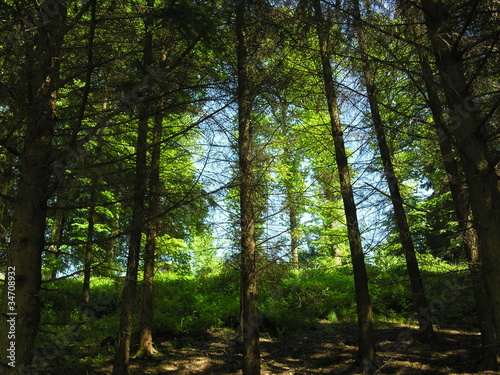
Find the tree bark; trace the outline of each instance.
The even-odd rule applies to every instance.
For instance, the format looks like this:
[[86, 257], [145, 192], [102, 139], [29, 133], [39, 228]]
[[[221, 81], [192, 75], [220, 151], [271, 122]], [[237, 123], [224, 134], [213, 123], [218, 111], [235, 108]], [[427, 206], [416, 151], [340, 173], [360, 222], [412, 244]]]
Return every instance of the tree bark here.
[[[147, 154], [148, 120], [150, 116], [150, 104], [144, 97], [139, 106], [138, 134], [136, 151], [137, 153], [135, 171], [133, 206], [132, 229], [130, 239], [130, 245], [127, 263], [127, 272], [122, 307], [119, 336], [113, 369], [113, 375], [129, 375], [129, 369], [130, 349], [134, 307], [136, 303], [136, 295], [138, 271], [141, 243], [141, 238], [143, 232], [147, 169]], [[145, 22], [145, 28], [144, 51], [143, 60], [144, 66], [148, 67], [152, 65], [152, 11], [147, 16]], [[152, 0], [147, 0], [148, 9], [152, 9]]]
[[5, 161], [0, 162], [0, 228], [0, 238], [3, 238], [8, 231], [8, 227], [7, 222], [8, 222], [6, 213], [8, 208], [11, 204], [9, 197], [9, 193], [12, 183], [13, 175], [14, 157], [11, 152], [7, 152]]
[[[62, 198], [58, 197], [56, 206], [55, 207], [55, 212], [52, 226], [50, 232], [50, 240], [52, 244], [48, 248], [49, 256], [56, 262], [60, 255], [58, 242], [60, 241], [65, 221], [64, 211], [60, 207], [64, 204], [61, 204]], [[57, 269], [57, 263], [52, 265], [50, 272], [50, 278], [55, 279], [57, 276], [58, 267]]]
[[246, 31], [246, 0], [241, 0], [236, 5], [237, 66], [238, 84], [237, 92], [238, 112], [238, 146], [240, 189], [241, 257], [241, 325], [243, 344], [243, 375], [255, 375], [260, 374], [259, 318], [258, 311], [258, 297], [256, 260], [257, 250], [255, 240], [254, 195], [255, 181], [254, 183], [253, 165], [252, 128], [251, 119], [252, 97], [250, 88]]
[[[13, 225], [7, 260], [9, 269], [15, 273], [15, 306], [8, 304], [8, 283], [4, 284], [0, 321], [0, 350], [1, 354], [0, 365], [4, 374], [21, 374], [32, 364], [34, 353], [34, 346], [39, 324], [40, 316], [41, 258], [44, 246], [47, 211], [47, 202], [50, 192], [49, 185], [52, 172], [52, 142], [56, 121], [55, 111], [56, 105], [56, 94], [59, 84], [60, 52], [65, 32], [66, 10], [62, 5], [57, 14], [44, 27], [37, 30], [32, 39], [26, 41], [25, 76], [19, 87], [25, 87], [25, 102], [19, 104], [19, 112], [25, 114], [24, 148], [20, 158], [20, 174], [17, 186], [17, 196], [14, 203]], [[11, 341], [6, 334], [11, 326], [7, 319], [15, 320], [15, 367], [8, 366], [6, 354], [11, 346]], [[34, 12], [39, 10], [28, 7]], [[6, 315], [14, 313], [18, 315]]]
[[[97, 191], [96, 189], [97, 181], [91, 180], [90, 204], [89, 209], [87, 236], [85, 249], [84, 266], [84, 275], [82, 295], [82, 302], [80, 312], [82, 316], [89, 316], [91, 267], [93, 252], [94, 225], [96, 212], [96, 203]], [[93, 63], [93, 48], [96, 24], [96, 0], [93, 0], [91, 4], [91, 19], [88, 39], [87, 58], [87, 68], [84, 87], [83, 91], [83, 95], [78, 118], [78, 126], [73, 133], [75, 138], [84, 121], [86, 109], [90, 91], [92, 74], [94, 68]], [[99, 156], [101, 150], [99, 144], [95, 154]]]
[[288, 197], [289, 203], [288, 201], [289, 206], [288, 210], [289, 216], [290, 229], [291, 241], [290, 245], [291, 247], [291, 257], [292, 265], [293, 269], [298, 270], [299, 268], [299, 256], [298, 249], [299, 245], [298, 232], [297, 234], [298, 228], [298, 224], [297, 209], [295, 204], [292, 199], [294, 199], [293, 194], [289, 194]]
[[446, 135], [453, 141], [459, 155], [465, 175], [474, 223], [477, 229], [482, 261], [480, 271], [485, 281], [488, 295], [490, 299], [496, 346], [491, 349], [496, 360], [495, 369], [500, 368], [500, 287], [500, 262], [498, 262], [500, 237], [500, 192], [498, 188], [499, 178], [495, 171], [497, 160], [489, 153], [488, 142], [478, 110], [478, 104], [467, 78], [465, 60], [459, 48], [455, 48], [454, 32], [451, 27], [452, 23], [448, 16], [448, 6], [441, 1], [421, 0], [421, 5], [437, 68], [440, 75], [441, 83], [451, 115], [450, 119], [453, 123], [446, 129]]
[[146, 226], [146, 240], [144, 256], [144, 272], [141, 313], [140, 331], [139, 340], [139, 351], [140, 355], [146, 354], [150, 356], [157, 354], [157, 350], [153, 346], [153, 312], [154, 278], [155, 256], [157, 234], [160, 222], [157, 217], [159, 212], [160, 200], [160, 191], [161, 187], [160, 180], [160, 173], [161, 141], [163, 121], [163, 117], [160, 113], [156, 113], [155, 118], [152, 141], [153, 145], [151, 155], [150, 182], [148, 212], [150, 217]]
[[[87, 236], [85, 248], [84, 267], [84, 275], [82, 295], [82, 302], [80, 310], [80, 315], [88, 317], [90, 313], [89, 309], [90, 299], [90, 289], [91, 267], [93, 252], [94, 225], [96, 210], [96, 197], [97, 193], [94, 184], [91, 188], [89, 212], [88, 215], [88, 223]], [[96, 183], [93, 180], [92, 184]]]
[[144, 212], [146, 169], [147, 127], [147, 116], [144, 110], [141, 110], [139, 121], [137, 144], [136, 151], [137, 151], [133, 201], [132, 228], [130, 236], [130, 243], [127, 261], [127, 269], [123, 296], [117, 347], [113, 368], [113, 375], [129, 375], [129, 367], [131, 334], [133, 319], [133, 314], [135, 309], [138, 269], [141, 244], [141, 240]]
[[141, 243], [141, 237], [143, 231], [146, 171], [147, 140], [148, 112], [145, 106], [148, 104], [142, 104], [139, 109], [138, 133], [136, 151], [135, 180], [134, 185], [132, 223], [132, 227], [130, 237], [130, 243], [127, 261], [127, 269], [123, 296], [117, 347], [113, 368], [113, 375], [129, 375], [129, 369], [131, 334], [133, 319], [133, 315], [135, 308], [138, 271]]
[[413, 298], [412, 303], [418, 319], [419, 325], [419, 339], [425, 341], [430, 341], [434, 335], [428, 303], [425, 295], [425, 291], [419, 268], [417, 257], [402, 199], [402, 197], [392, 161], [391, 153], [386, 140], [384, 125], [380, 114], [378, 102], [378, 91], [374, 81], [373, 72], [368, 59], [368, 49], [366, 40], [363, 29], [359, 1], [354, 2], [354, 23], [358, 37], [361, 66], [369, 104], [372, 122], [374, 127], [385, 176], [388, 184], [391, 202], [394, 210], [396, 224], [402, 249], [405, 256], [407, 268], [410, 280], [410, 285]]
[[335, 149], [335, 156], [338, 169], [345, 214], [347, 223], [348, 237], [350, 248], [354, 275], [358, 322], [359, 349], [358, 353], [365, 373], [370, 374], [375, 372], [377, 368], [375, 361], [375, 346], [373, 332], [373, 322], [371, 302], [368, 287], [368, 279], [365, 265], [360, 233], [358, 223], [356, 206], [351, 181], [342, 128], [340, 122], [336, 90], [334, 84], [328, 48], [328, 39], [329, 29], [326, 24], [321, 7], [320, 0], [313, 0], [323, 77]]

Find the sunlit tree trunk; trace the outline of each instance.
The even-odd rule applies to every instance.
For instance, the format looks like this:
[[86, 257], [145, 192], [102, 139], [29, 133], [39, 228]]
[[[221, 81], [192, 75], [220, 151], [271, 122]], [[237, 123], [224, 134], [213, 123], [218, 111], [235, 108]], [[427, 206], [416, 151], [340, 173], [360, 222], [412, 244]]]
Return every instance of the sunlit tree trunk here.
[[293, 269], [299, 269], [299, 255], [298, 248], [299, 250], [298, 227], [298, 220], [297, 209], [295, 204], [292, 200], [294, 199], [293, 195], [289, 195], [289, 206], [288, 210], [290, 227], [291, 244], [290, 242], [291, 250], [291, 260]]
[[58, 267], [57, 266], [57, 260], [60, 254], [58, 242], [61, 240], [61, 237], [65, 220], [64, 210], [62, 208], [62, 199], [58, 197], [56, 206], [54, 208], [55, 212], [52, 225], [50, 231], [50, 240], [51, 244], [48, 248], [48, 255], [54, 263], [51, 265], [50, 274], [50, 278], [55, 279], [57, 276]]
[[369, 104], [372, 122], [374, 127], [385, 176], [388, 184], [390, 196], [395, 216], [396, 225], [406, 262], [413, 299], [412, 300], [419, 324], [419, 340], [430, 341], [433, 336], [433, 329], [430, 317], [430, 313], [423, 283], [420, 272], [413, 240], [411, 234], [404, 206], [402, 197], [392, 161], [392, 157], [387, 143], [384, 126], [379, 109], [377, 89], [374, 80], [373, 71], [368, 59], [368, 49], [362, 22], [359, 1], [354, 0], [354, 24], [357, 32], [359, 45], [359, 51], [361, 59], [361, 66]]
[[347, 224], [348, 236], [353, 267], [355, 286], [358, 321], [359, 355], [365, 373], [372, 373], [376, 370], [375, 357], [375, 346], [373, 332], [373, 322], [371, 302], [368, 287], [368, 282], [357, 216], [357, 211], [351, 181], [342, 128], [340, 122], [336, 91], [333, 79], [333, 73], [330, 61], [328, 43], [329, 31], [322, 12], [320, 0], [313, 0], [321, 61], [322, 72], [331, 125], [331, 129], [334, 141], [336, 162], [337, 164], [341, 188], [341, 192]]
[[239, 165], [240, 193], [241, 253], [241, 325], [243, 345], [243, 375], [255, 375], [260, 374], [259, 318], [258, 313], [257, 269], [256, 264], [257, 250], [255, 240], [254, 193], [255, 185], [253, 171], [252, 127], [251, 122], [252, 95], [249, 85], [249, 79], [248, 56], [246, 34], [246, 0], [241, 0], [236, 5], [237, 66], [238, 84], [237, 92], [238, 110], [238, 143]]

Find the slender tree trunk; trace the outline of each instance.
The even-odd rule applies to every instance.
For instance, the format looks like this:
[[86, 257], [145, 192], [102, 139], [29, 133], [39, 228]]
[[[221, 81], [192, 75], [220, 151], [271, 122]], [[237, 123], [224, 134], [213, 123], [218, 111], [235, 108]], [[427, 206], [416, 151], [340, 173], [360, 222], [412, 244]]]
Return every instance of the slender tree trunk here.
[[[161, 149], [160, 145], [161, 139], [163, 117], [160, 113], [156, 113], [154, 119], [153, 138], [152, 136], [153, 147], [151, 153], [151, 159], [148, 213], [150, 217], [146, 226], [146, 240], [144, 256], [144, 269], [143, 290], [141, 310], [140, 332], [139, 341], [139, 355], [153, 355], [157, 353], [156, 349], [153, 346], [153, 292], [156, 240], [159, 223], [157, 216], [159, 210], [160, 200], [160, 165]], [[152, 12], [154, 5], [154, 0], [147, 0], [148, 7], [151, 11], [145, 21], [146, 33], [144, 62], [149, 64], [153, 61], [152, 50], [152, 29], [153, 23]]]
[[[133, 203], [132, 229], [130, 239], [130, 245], [127, 263], [127, 273], [122, 304], [122, 310], [120, 324], [120, 329], [117, 347], [113, 369], [113, 375], [129, 375], [129, 367], [131, 336], [134, 309], [136, 302], [136, 294], [138, 270], [141, 242], [141, 237], [143, 232], [145, 193], [146, 193], [147, 147], [148, 122], [150, 110], [150, 103], [145, 99], [139, 106], [139, 120], [137, 144], [136, 150], [137, 154], [135, 170], [135, 177]], [[145, 24], [144, 54], [143, 58], [144, 66], [148, 67], [152, 65], [152, 11], [147, 16]], [[152, 0], [147, 0], [147, 7], [151, 10], [153, 4]]]
[[107, 270], [106, 274], [110, 276], [115, 275], [115, 267], [116, 253], [116, 249], [118, 245], [118, 236], [120, 232], [120, 204], [116, 203], [114, 206], [114, 210], [113, 217], [111, 220], [111, 234], [110, 232], [111, 239], [108, 241], [106, 251], [106, 266]]
[[6, 216], [7, 207], [10, 206], [9, 198], [9, 193], [10, 187], [12, 183], [13, 173], [14, 158], [12, 154], [8, 152], [6, 155], [6, 160], [0, 163], [0, 169], [0, 233], [0, 238], [2, 238], [7, 231], [7, 214]]
[[64, 214], [64, 210], [61, 209], [61, 198], [58, 198], [56, 207], [52, 226], [50, 232], [50, 242], [52, 243], [48, 248], [49, 256], [53, 259], [55, 263], [51, 266], [50, 273], [50, 278], [55, 279], [57, 276], [58, 267], [56, 262], [60, 255], [59, 248], [60, 247], [56, 244], [60, 241], [62, 233], [65, 220]]
[[[97, 194], [96, 187], [97, 181], [91, 181], [91, 188], [87, 235], [84, 260], [84, 275], [82, 295], [82, 302], [80, 312], [81, 316], [89, 316], [91, 267], [93, 252], [94, 224], [96, 211], [96, 198]], [[88, 39], [87, 56], [87, 68], [83, 93], [78, 120], [78, 127], [74, 130], [72, 142], [73, 142], [84, 121], [87, 104], [91, 87], [91, 80], [94, 67], [93, 60], [95, 30], [96, 26], [96, 0], [92, 0], [91, 7], [91, 19]], [[96, 154], [100, 155], [100, 144], [96, 150]]]
[[431, 67], [422, 48], [418, 48], [418, 52], [424, 81], [428, 97], [428, 102], [433, 118], [446, 175], [450, 190], [459, 228], [469, 265], [469, 269], [473, 285], [474, 294], [484, 354], [483, 361], [484, 367], [489, 367], [496, 362], [495, 353], [490, 349], [495, 347], [495, 332], [491, 314], [492, 313], [488, 294], [484, 278], [481, 274], [481, 260], [479, 244], [476, 229], [473, 224], [473, 220], [469, 219], [470, 207], [467, 188], [464, 184], [450, 139], [445, 133], [446, 127], [438, 93], [434, 81]]
[[251, 116], [252, 96], [249, 85], [249, 75], [246, 33], [246, 0], [241, 0], [236, 5], [237, 66], [238, 82], [237, 94], [238, 108], [238, 121], [239, 127], [238, 136], [240, 191], [241, 249], [241, 325], [243, 344], [243, 375], [255, 375], [260, 374], [259, 318], [258, 311], [258, 297], [256, 260], [257, 250], [255, 242], [255, 223], [253, 203], [254, 199], [253, 153]]
[[441, 83], [451, 115], [450, 119], [453, 123], [447, 128], [445, 135], [454, 140], [463, 168], [468, 189], [472, 213], [481, 251], [481, 273], [484, 277], [492, 313], [492, 321], [494, 326], [496, 346], [491, 349], [496, 360], [495, 368], [498, 370], [500, 363], [500, 263], [498, 262], [500, 237], [500, 192], [498, 188], [498, 177], [495, 171], [495, 158], [489, 154], [488, 141], [483, 132], [482, 122], [479, 116], [477, 103], [466, 77], [464, 57], [459, 49], [455, 47], [454, 34], [450, 27], [453, 23], [448, 18], [448, 7], [441, 1], [421, 0], [421, 4], [427, 29], [438, 71], [441, 79]]
[[93, 252], [94, 225], [96, 210], [96, 187], [93, 185], [91, 188], [89, 212], [88, 213], [88, 221], [87, 236], [85, 248], [84, 265], [84, 275], [82, 297], [82, 302], [80, 310], [80, 315], [89, 317], [90, 291], [91, 267]]
[[338, 167], [342, 196], [346, 218], [349, 242], [353, 267], [355, 286], [358, 321], [359, 355], [365, 373], [370, 374], [376, 370], [375, 357], [375, 346], [373, 332], [373, 322], [371, 302], [369, 294], [367, 276], [357, 217], [356, 205], [354, 199], [343, 135], [339, 116], [339, 112], [328, 48], [328, 36], [329, 30], [324, 19], [320, 0], [313, 1], [317, 25], [317, 30], [324, 83], [334, 141], [336, 162]]
[[[7, 304], [13, 299], [8, 299], [8, 283], [4, 284], [0, 318], [0, 368], [3, 374], [23, 374], [33, 361], [35, 340], [39, 324], [40, 314], [41, 258], [44, 245], [50, 178], [52, 174], [52, 148], [51, 144], [55, 126], [56, 93], [59, 83], [60, 52], [65, 31], [66, 9], [61, 6], [58, 13], [53, 17], [53, 21], [36, 31], [31, 40], [26, 42], [26, 61], [24, 81], [20, 82], [20, 87], [26, 87], [26, 103], [19, 103], [20, 111], [25, 114], [26, 128], [24, 138], [24, 148], [20, 158], [20, 174], [17, 186], [17, 196], [14, 203], [13, 225], [8, 255], [8, 271], [15, 273], [15, 306]], [[15, 323], [15, 367], [9, 366], [6, 353], [12, 345], [7, 333]]]
[[403, 203], [398, 181], [395, 172], [390, 151], [386, 139], [383, 122], [380, 114], [378, 102], [378, 93], [374, 81], [373, 72], [368, 59], [368, 51], [367, 44], [363, 29], [359, 1], [354, 1], [354, 22], [358, 37], [362, 71], [371, 113], [371, 117], [375, 131], [382, 162], [384, 172], [388, 184], [390, 196], [395, 216], [396, 224], [405, 259], [410, 280], [410, 284], [413, 298], [413, 306], [416, 312], [419, 324], [419, 339], [426, 341], [430, 341], [434, 335], [430, 315], [428, 303], [425, 295], [425, 291], [419, 268], [415, 249]]
[[293, 194], [289, 194], [289, 211], [288, 209], [290, 226], [291, 244], [290, 242], [291, 250], [291, 256], [292, 266], [295, 270], [299, 269], [299, 257], [298, 250], [299, 244], [298, 235], [297, 230], [298, 232], [298, 221], [296, 205], [293, 201]]
[[[290, 251], [292, 268], [296, 270], [299, 268], [299, 256], [298, 252], [299, 248], [299, 238], [298, 231], [299, 221], [297, 209], [297, 199], [296, 194], [294, 191], [293, 175], [295, 171], [290, 170], [290, 176], [286, 177], [284, 183], [285, 187], [286, 205], [288, 209], [288, 213], [290, 236]], [[294, 168], [293, 165], [294, 164], [292, 152], [285, 146], [283, 150], [284, 163], [290, 168]], [[286, 118], [286, 114], [284, 114], [283, 118]]]
[[138, 133], [136, 151], [137, 155], [136, 157], [135, 176], [133, 200], [132, 227], [130, 238], [130, 243], [127, 261], [127, 269], [123, 296], [117, 347], [113, 368], [113, 375], [128, 375], [129, 371], [130, 349], [133, 318], [133, 314], [135, 310], [138, 270], [144, 213], [146, 170], [147, 135], [148, 112], [145, 104], [140, 106]]
[[158, 113], [155, 117], [153, 133], [153, 147], [151, 153], [151, 163], [150, 176], [149, 199], [148, 212], [150, 216], [146, 228], [146, 240], [144, 256], [144, 274], [141, 313], [140, 333], [139, 340], [139, 355], [153, 355], [157, 354], [157, 350], [153, 346], [153, 296], [155, 257], [156, 241], [159, 224], [159, 220], [157, 216], [159, 212], [161, 183], [160, 185], [160, 165], [161, 149], [160, 145], [161, 141], [163, 121], [163, 116]]

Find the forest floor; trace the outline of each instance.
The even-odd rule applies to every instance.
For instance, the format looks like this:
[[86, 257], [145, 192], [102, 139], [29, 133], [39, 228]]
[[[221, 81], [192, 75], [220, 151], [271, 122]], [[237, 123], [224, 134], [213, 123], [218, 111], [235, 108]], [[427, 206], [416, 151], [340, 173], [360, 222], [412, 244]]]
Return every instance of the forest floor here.
[[[400, 375], [417, 374], [499, 374], [491, 371], [478, 372], [481, 350], [479, 333], [457, 328], [437, 329], [438, 334], [435, 340], [426, 344], [411, 340], [411, 332], [415, 332], [414, 328], [397, 324], [384, 323], [382, 327], [376, 327], [377, 355], [380, 369], [376, 374], [396, 374]], [[357, 336], [355, 323], [330, 323], [325, 321], [317, 323], [312, 329], [286, 333], [277, 337], [272, 337], [264, 333], [261, 339], [262, 374], [292, 374], [297, 375], [320, 374], [361, 374], [360, 366], [355, 362]], [[234, 337], [234, 330], [218, 328], [196, 337], [189, 336], [166, 339], [156, 344], [162, 355], [155, 359], [143, 360], [131, 360], [131, 374], [170, 374], [185, 375], [189, 374], [218, 375], [241, 374], [241, 354], [237, 354], [231, 344]], [[86, 367], [85, 374], [111, 374], [112, 352], [108, 358], [102, 358], [101, 366]]]

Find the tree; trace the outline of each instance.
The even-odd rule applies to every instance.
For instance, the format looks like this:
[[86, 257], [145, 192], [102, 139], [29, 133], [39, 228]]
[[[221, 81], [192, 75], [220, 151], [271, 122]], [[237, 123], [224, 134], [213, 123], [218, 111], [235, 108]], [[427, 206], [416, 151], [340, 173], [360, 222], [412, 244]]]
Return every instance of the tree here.
[[[127, 261], [127, 266], [120, 324], [117, 347], [113, 368], [113, 375], [129, 375], [129, 361], [134, 308], [136, 301], [136, 293], [142, 234], [144, 230], [146, 182], [147, 174], [148, 123], [152, 110], [150, 103], [143, 97], [138, 106], [138, 122], [135, 169], [134, 185], [132, 207], [132, 218], [129, 251]], [[145, 20], [145, 27], [143, 57], [142, 63], [147, 67], [152, 67], [152, 35], [151, 31], [152, 21], [151, 9], [152, 3], [148, 0], [148, 13]]]
[[[491, 118], [497, 106], [481, 111], [479, 105], [480, 98], [475, 92], [475, 79], [487, 69], [488, 51], [495, 42], [498, 34], [484, 35], [483, 29], [479, 28], [478, 45], [474, 47], [478, 53], [479, 59], [467, 60], [463, 55], [470, 46], [464, 45], [465, 31], [477, 22], [484, 22], [478, 18], [479, 13], [477, 2], [465, 2], [463, 9], [464, 14], [459, 14], [461, 24], [456, 26], [451, 17], [458, 9], [441, 1], [422, 0], [420, 3], [436, 66], [440, 76], [440, 82], [450, 113], [450, 121], [443, 135], [451, 139], [458, 152], [465, 175], [470, 201], [474, 225], [477, 229], [477, 234], [481, 251], [481, 272], [485, 281], [491, 305], [496, 346], [495, 353], [497, 368], [500, 361], [500, 289], [500, 264], [497, 260], [498, 256], [498, 244], [500, 240], [500, 192], [498, 188], [499, 177], [495, 169], [500, 159], [493, 151], [496, 144], [496, 139], [491, 137], [491, 130], [485, 126]], [[486, 91], [483, 95], [490, 96]], [[487, 108], [489, 103], [485, 103]]]
[[[44, 246], [47, 210], [47, 200], [50, 194], [49, 187], [52, 172], [53, 150], [51, 145], [56, 122], [56, 95], [60, 82], [59, 78], [61, 50], [66, 30], [67, 7], [61, 6], [55, 11], [34, 6], [27, 2], [20, 2], [17, 9], [21, 13], [15, 13], [18, 23], [28, 11], [41, 21], [48, 11], [55, 13], [50, 20], [30, 33], [30, 38], [22, 41], [22, 47], [19, 51], [22, 55], [22, 80], [17, 82], [18, 98], [14, 111], [24, 115], [20, 120], [24, 126], [24, 143], [20, 158], [20, 171], [14, 208], [11, 240], [8, 252], [8, 267], [15, 272], [15, 307], [9, 303], [8, 284], [4, 286], [2, 302], [0, 324], [2, 332], [9, 332], [8, 320], [13, 318], [7, 314], [15, 310], [18, 316], [14, 317], [16, 326], [16, 368], [5, 364], [6, 356], [2, 356], [1, 365], [8, 368], [7, 373], [17, 374], [32, 363], [34, 346], [40, 318], [41, 257]], [[3, 353], [9, 351], [10, 341], [7, 334], [0, 337], [0, 347]]]
[[162, 113], [155, 113], [152, 135], [152, 145], [149, 178], [148, 219], [146, 223], [146, 240], [144, 254], [144, 271], [140, 330], [138, 350], [140, 354], [144, 353], [149, 355], [153, 355], [157, 354], [157, 350], [153, 346], [153, 302], [155, 263], [155, 256], [157, 237], [160, 226], [160, 221], [158, 217], [161, 200], [160, 161], [161, 163], [161, 145], [163, 121], [164, 118]]
[[374, 78], [374, 73], [369, 60], [367, 40], [364, 33], [359, 1], [354, 1], [354, 23], [358, 38], [361, 67], [367, 94], [370, 110], [372, 120], [382, 161], [383, 170], [388, 184], [391, 200], [393, 207], [400, 240], [405, 257], [410, 280], [411, 289], [413, 294], [413, 305], [417, 315], [419, 323], [419, 334], [420, 338], [428, 341], [433, 337], [433, 329], [429, 314], [429, 309], [419, 268], [414, 245], [404, 207], [403, 200], [398, 181], [392, 161], [391, 153], [386, 140], [384, 125], [380, 114], [377, 89]]
[[253, 96], [250, 88], [246, 28], [246, 12], [247, 2], [243, 0], [238, 2], [235, 7], [236, 17], [235, 23], [237, 44], [237, 65], [238, 139], [239, 179], [240, 190], [241, 268], [241, 317], [240, 322], [243, 344], [243, 375], [255, 375], [260, 374], [259, 317], [258, 312], [257, 265], [256, 261], [257, 249], [255, 242], [255, 223], [253, 203], [255, 182], [253, 175], [253, 164], [252, 129], [251, 116]]
[[313, 4], [319, 47], [323, 79], [330, 118], [331, 128], [335, 149], [335, 154], [341, 187], [341, 192], [347, 224], [350, 249], [356, 288], [356, 299], [358, 319], [359, 354], [365, 373], [372, 373], [376, 370], [375, 359], [375, 346], [373, 334], [373, 323], [372, 310], [368, 287], [368, 282], [356, 210], [348, 163], [340, 120], [332, 69], [329, 56], [329, 31], [328, 22], [324, 17], [320, 0], [314, 0]]

